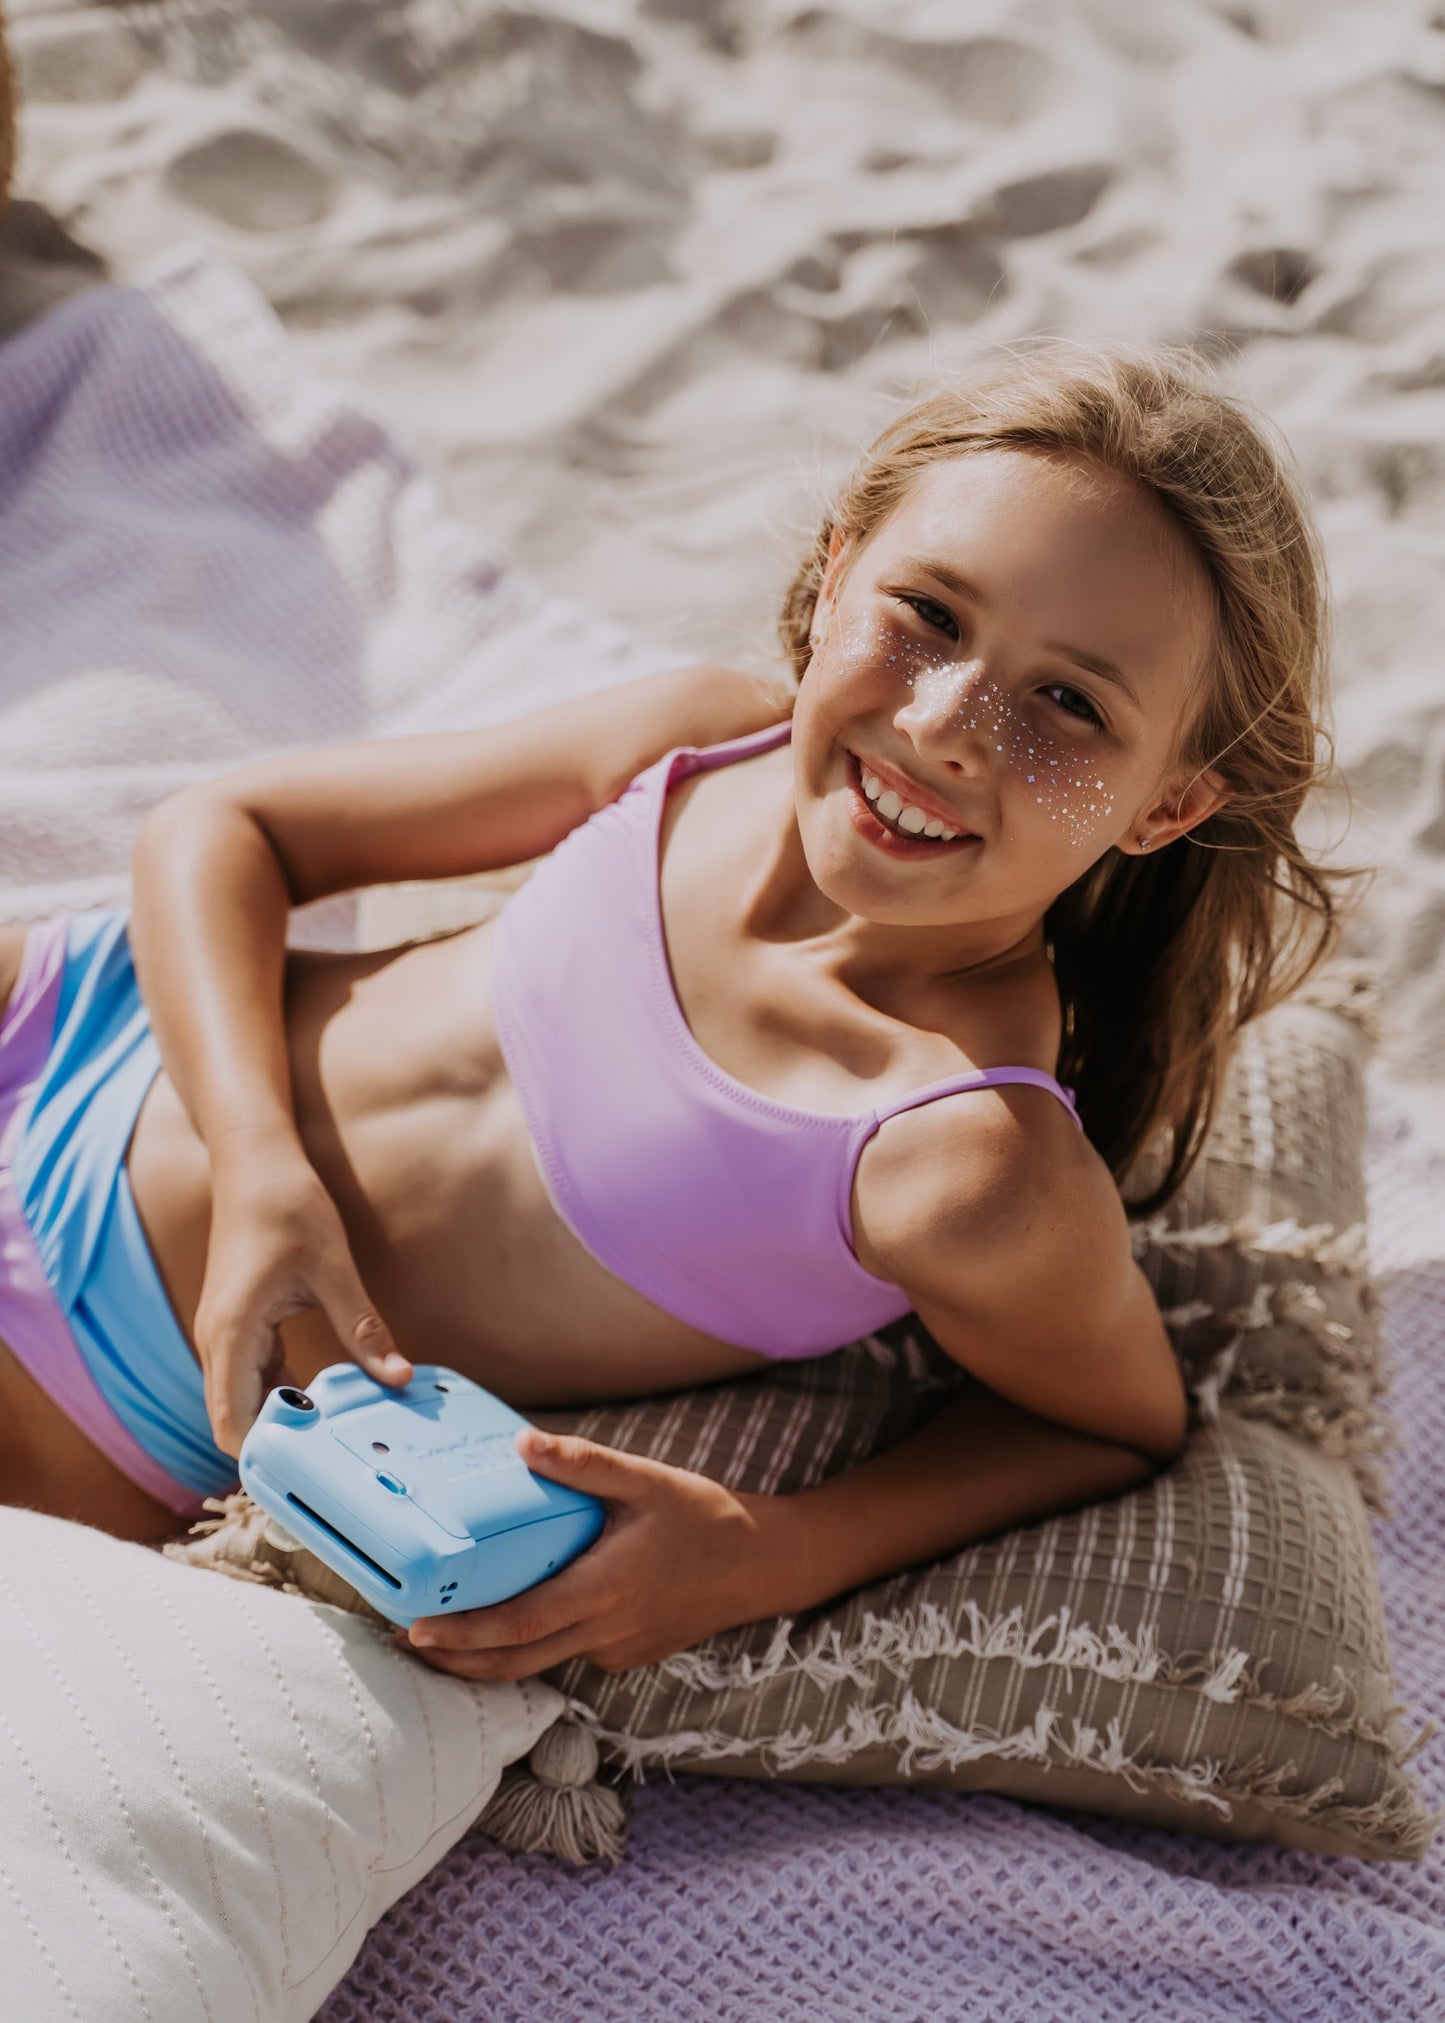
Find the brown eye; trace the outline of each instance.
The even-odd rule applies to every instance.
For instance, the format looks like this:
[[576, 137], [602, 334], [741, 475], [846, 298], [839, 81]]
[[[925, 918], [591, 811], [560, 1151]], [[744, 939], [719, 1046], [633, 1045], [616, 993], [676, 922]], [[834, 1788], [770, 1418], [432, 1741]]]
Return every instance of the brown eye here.
[[913, 611], [932, 629], [943, 633], [954, 640], [958, 637], [958, 626], [951, 612], [934, 600], [922, 596], [904, 595], [898, 600]]
[[1079, 720], [1088, 722], [1099, 728], [1103, 727], [1102, 719], [1089, 699], [1079, 691], [1065, 684], [1052, 684], [1044, 692], [1050, 694], [1059, 694], [1070, 697], [1083, 704], [1082, 712], [1066, 704], [1057, 705], [1067, 714]]

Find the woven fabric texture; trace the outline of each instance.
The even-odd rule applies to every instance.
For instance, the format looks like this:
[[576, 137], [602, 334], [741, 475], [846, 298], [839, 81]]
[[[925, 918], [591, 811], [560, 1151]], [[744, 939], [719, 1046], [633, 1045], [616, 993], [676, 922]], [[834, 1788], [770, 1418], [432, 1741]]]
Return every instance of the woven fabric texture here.
[[[1367, 1265], [1364, 1170], [1364, 1070], [1377, 1030], [1376, 986], [1364, 967], [1344, 962], [1314, 976], [1301, 994], [1240, 1034], [1227, 1087], [1200, 1161], [1181, 1193], [1158, 1214], [1131, 1224], [1134, 1248], [1162, 1306], [1198, 1409], [1207, 1414], [1221, 1396], [1242, 1416], [1288, 1429], [1349, 1463], [1369, 1507], [1382, 1515], [1388, 1506], [1386, 1460], [1393, 1432], [1377, 1401], [1388, 1375], [1381, 1362], [1375, 1295]], [[1141, 1194], [1131, 1175], [1125, 1196]]]
[[[379, 1925], [321, 2018], [328, 2023], [709, 2023], [720, 2015], [746, 2023], [919, 2023], [966, 2015], [972, 2023], [1159, 2023], [1432, 2023], [1445, 2012], [1445, 1835], [1415, 1864], [1336, 1860], [1271, 1846], [1241, 1846], [987, 1796], [920, 1790], [843, 1790], [709, 1781], [685, 1774], [639, 1790], [628, 1858], [618, 1870], [574, 1869], [545, 1856], [516, 1856], [473, 1833]], [[1445, 1723], [1445, 1322], [1445, 1155], [1415, 1134], [1408, 1110], [1381, 1079], [1372, 1079], [1368, 1175], [1372, 1260], [1394, 1372], [1389, 1399], [1403, 1438], [1390, 1475], [1395, 1514], [1372, 1527], [1398, 1688], [1411, 1713]], [[1437, 1731], [1413, 1762], [1428, 1804], [1445, 1803], [1445, 1732]]]

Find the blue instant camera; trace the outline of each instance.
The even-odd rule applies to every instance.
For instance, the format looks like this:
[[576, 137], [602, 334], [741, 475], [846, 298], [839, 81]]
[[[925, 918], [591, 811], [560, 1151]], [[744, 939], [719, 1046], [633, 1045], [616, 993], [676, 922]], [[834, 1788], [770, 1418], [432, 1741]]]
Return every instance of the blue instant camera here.
[[529, 1422], [480, 1386], [444, 1366], [415, 1365], [412, 1382], [390, 1388], [347, 1361], [323, 1369], [306, 1392], [287, 1385], [270, 1391], [243, 1444], [239, 1464], [241, 1484], [255, 1501], [391, 1621], [408, 1627], [418, 1617], [485, 1607], [532, 1587], [582, 1552], [602, 1531], [606, 1509], [596, 1498], [534, 1475], [515, 1450], [515, 1434]]

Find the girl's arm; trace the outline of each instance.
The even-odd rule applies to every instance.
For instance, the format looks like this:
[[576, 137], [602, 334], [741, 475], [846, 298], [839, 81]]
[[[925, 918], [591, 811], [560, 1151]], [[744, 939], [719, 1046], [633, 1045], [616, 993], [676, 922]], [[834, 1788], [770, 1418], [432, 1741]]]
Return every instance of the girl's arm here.
[[750, 676], [704, 665], [632, 682], [482, 730], [359, 741], [247, 765], [167, 797], [142, 819], [134, 854], [130, 933], [139, 981], [167, 1073], [212, 1156], [236, 1133], [294, 1139], [295, 1128], [281, 1008], [285, 934], [289, 909], [335, 893], [383, 883], [461, 876], [523, 862], [542, 854], [619, 793], [637, 772], [675, 745], [713, 743], [776, 723], [784, 711], [776, 691]]
[[1177, 1458], [1187, 1434], [1187, 1397], [1179, 1366], [1149, 1283], [1132, 1256], [1126, 1210], [1107, 1165], [1047, 1093], [1007, 1086], [974, 1095], [961, 1119], [955, 1105], [937, 1104], [909, 1112], [886, 1144], [881, 1136], [855, 1220], [862, 1263], [907, 1290], [915, 1310], [940, 1347], [989, 1388], [1040, 1418], [1164, 1462]]
[[396, 1638], [440, 1669], [468, 1678], [515, 1681], [580, 1655], [609, 1672], [655, 1663], [732, 1626], [804, 1610], [992, 1535], [1138, 1488], [1162, 1467], [1159, 1461], [1040, 1419], [973, 1381], [897, 1446], [806, 1491], [773, 1497], [730, 1490], [711, 1479], [571, 1436], [518, 1435], [519, 1452], [535, 1472], [602, 1497], [609, 1522], [594, 1545], [563, 1571], [514, 1599], [458, 1617], [427, 1618]]
[[130, 936], [138, 978], [166, 1072], [211, 1156], [212, 1208], [206, 1272], [194, 1327], [213, 1432], [223, 1450], [237, 1455], [266, 1384], [280, 1378], [279, 1322], [320, 1306], [345, 1350], [382, 1381], [405, 1382], [411, 1373], [360, 1281], [338, 1213], [305, 1156], [296, 1128], [283, 1011], [286, 930], [290, 908], [336, 892], [382, 882], [457, 876], [516, 863], [543, 853], [621, 791], [634, 774], [675, 745], [713, 743], [776, 723], [787, 707], [779, 691], [750, 676], [710, 667], [696, 667], [627, 684], [477, 732], [362, 741], [249, 765], [171, 796], [143, 818], [134, 853]]
[[[907, 1288], [924, 1323], [973, 1381], [898, 1446], [809, 1490], [778, 1498], [738, 1493], [699, 1475], [567, 1437], [545, 1452], [532, 1432], [518, 1435], [519, 1450], [535, 1472], [593, 1492], [609, 1504], [609, 1523], [588, 1553], [528, 1593], [488, 1610], [414, 1626], [410, 1641], [465, 1677], [518, 1679], [579, 1654], [611, 1670], [657, 1661], [729, 1626], [803, 1609], [999, 1532], [1138, 1487], [1183, 1451], [1188, 1395], [1150, 1288], [1130, 1255], [1125, 1211], [1106, 1167], [1073, 1127], [1041, 1106], [1054, 1100], [1026, 1090], [969, 1112], [967, 1156], [961, 1156], [959, 1120], [938, 1105], [911, 1113], [880, 1147], [854, 1219], [862, 1264]], [[951, 1175], [953, 1198], [940, 1201], [939, 1174]]]

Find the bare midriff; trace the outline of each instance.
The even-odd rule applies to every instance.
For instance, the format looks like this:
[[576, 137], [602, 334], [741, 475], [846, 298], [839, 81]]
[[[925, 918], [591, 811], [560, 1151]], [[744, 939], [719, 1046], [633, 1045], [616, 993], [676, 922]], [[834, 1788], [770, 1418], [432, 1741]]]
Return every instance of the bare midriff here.
[[[493, 921], [442, 940], [363, 956], [290, 952], [285, 1007], [296, 1126], [306, 1155], [337, 1205], [364, 1285], [409, 1359], [454, 1367], [522, 1409], [629, 1396], [719, 1377], [759, 1362], [752, 1352], [715, 1342], [658, 1309], [598, 1264], [557, 1216], [537, 1170], [524, 1116], [502, 1059], [490, 1008]], [[191, 1343], [209, 1244], [210, 1158], [165, 1073], [155, 1079], [139, 1114], [126, 1164], [136, 1206], [177, 1320]], [[281, 1324], [287, 1368], [302, 1383], [344, 1353], [319, 1309]]]

